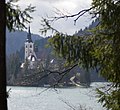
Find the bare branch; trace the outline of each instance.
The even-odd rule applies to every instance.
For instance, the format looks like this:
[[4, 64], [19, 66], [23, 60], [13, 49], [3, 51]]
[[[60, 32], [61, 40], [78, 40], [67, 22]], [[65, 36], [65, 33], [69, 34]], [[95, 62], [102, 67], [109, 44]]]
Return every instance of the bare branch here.
[[[20, 82], [24, 82], [28, 79], [30, 79], [28, 82], [28, 84], [33, 84], [31, 83], [37, 82], [51, 75], [52, 74], [58, 74], [59, 75], [59, 79], [56, 80], [55, 78], [55, 83], [54, 84], [50, 86], [51, 87], [49, 88], [54, 87], [58, 85], [59, 85], [60, 82], [66, 74], [70, 72], [73, 68], [77, 66], [79, 64], [76, 64], [64, 70], [60, 71], [54, 71], [43, 69], [44, 70], [33, 74], [32, 74], [25, 76], [22, 77], [18, 82], [19, 83]], [[34, 80], [33, 78], [34, 76]], [[17, 84], [17, 82], [15, 83]]]
[[90, 8], [82, 10], [75, 14], [71, 15], [67, 15], [63, 14], [60, 10], [56, 9], [58, 12], [54, 12], [58, 15], [60, 16], [52, 17], [46, 17], [49, 19], [43, 18], [42, 19], [42, 24], [41, 24], [43, 27], [43, 29], [40, 29], [40, 31], [43, 35], [44, 32], [46, 34], [48, 30], [51, 30], [57, 33], [62, 33], [62, 34], [64, 33], [60, 32], [56, 29], [51, 26], [53, 22], [54, 22], [61, 19], [68, 18], [66, 19], [71, 18], [77, 17], [76, 18], [75, 20], [74, 18], [74, 24], [76, 24], [76, 21], [83, 15], [93, 9], [93, 7]]
[[44, 71], [48, 71], [50, 73], [59, 73], [57, 74], [61, 75], [68, 72], [74, 68], [74, 67], [78, 66], [78, 64], [74, 64], [73, 66], [61, 71], [60, 73], [60, 71], [56, 71], [46, 70]]
[[70, 18], [77, 17], [74, 21], [75, 22], [83, 15], [93, 9], [93, 7], [90, 8], [82, 10], [75, 14], [71, 15], [65, 15], [57, 17], [53, 17], [53, 21], [54, 21], [64, 18], [62, 19], [66, 18]]
[[70, 103], [62, 99], [60, 100], [63, 102], [69, 107], [73, 110], [76, 110], [74, 106]]

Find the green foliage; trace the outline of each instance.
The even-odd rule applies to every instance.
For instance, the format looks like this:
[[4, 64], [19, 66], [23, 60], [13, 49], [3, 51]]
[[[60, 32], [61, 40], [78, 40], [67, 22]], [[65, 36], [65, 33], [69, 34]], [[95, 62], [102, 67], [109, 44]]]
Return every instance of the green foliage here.
[[[91, 59], [90, 50], [92, 49], [91, 44], [92, 42], [87, 40], [90, 40], [86, 38], [88, 37], [83, 36], [79, 37], [80, 36], [69, 36], [57, 33], [54, 37], [49, 40], [50, 44], [51, 46], [52, 44], [54, 51], [55, 49], [55, 52], [58, 56], [63, 57], [66, 61], [67, 64], [71, 65], [77, 63], [81, 66], [82, 65], [84, 67], [87, 67], [87, 69], [89, 68], [86, 66], [91, 66], [89, 65], [88, 64], [87, 59]], [[80, 63], [83, 62], [85, 63]]]
[[120, 60], [119, 62], [120, 56], [120, 1], [118, 0], [93, 0], [92, 5], [92, 10], [91, 12], [93, 16], [99, 19], [99, 23], [97, 27], [91, 30], [90, 29], [90, 34], [86, 36], [78, 36], [80, 37], [74, 36], [70, 36], [59, 33], [55, 34], [50, 40], [50, 44], [52, 45], [54, 50], [55, 50], [56, 54], [65, 59], [67, 64], [70, 65], [77, 64], [89, 70], [89, 68], [97, 69], [101, 75], [105, 77], [108, 81], [113, 83], [112, 84], [113, 86], [109, 89], [107, 91], [107, 95], [105, 91], [102, 92], [101, 90], [97, 89], [97, 90], [99, 94], [99, 102], [105, 103], [102, 105], [108, 109], [115, 110], [116, 110], [120, 109]]
[[99, 99], [98, 102], [100, 102], [104, 105], [102, 106], [105, 107], [109, 109], [115, 110], [119, 110], [120, 108], [120, 104], [119, 106], [120, 102], [120, 89], [113, 88], [116, 89], [108, 92], [109, 91], [102, 91], [98, 89], [97, 88], [97, 92], [99, 95], [98, 94]]
[[6, 4], [6, 25], [10, 32], [11, 31], [16, 29], [23, 30], [21, 29], [26, 28], [25, 24], [30, 23], [32, 18], [29, 14], [35, 11], [35, 7], [33, 7], [30, 5], [22, 11], [21, 10], [19, 6], [14, 4], [14, 2], [20, 1], [18, 0], [9, 0]]

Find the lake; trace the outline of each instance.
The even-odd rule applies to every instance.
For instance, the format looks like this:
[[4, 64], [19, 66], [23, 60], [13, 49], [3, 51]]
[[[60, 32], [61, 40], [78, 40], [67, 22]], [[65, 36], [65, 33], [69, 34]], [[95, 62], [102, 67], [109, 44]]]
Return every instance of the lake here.
[[77, 110], [79, 110], [81, 104], [84, 107], [88, 108], [88, 110], [106, 110], [104, 109], [103, 109], [100, 103], [97, 103], [97, 99], [98, 100], [96, 97], [95, 88], [101, 86], [106, 83], [92, 83], [90, 88], [81, 88], [75, 87], [77, 88], [63, 88], [55, 89], [51, 88], [46, 90], [46, 88], [38, 87], [17, 87], [11, 86], [7, 87], [7, 89], [11, 88], [10, 96], [8, 99], [8, 110], [73, 110], [72, 107], [76, 109]]

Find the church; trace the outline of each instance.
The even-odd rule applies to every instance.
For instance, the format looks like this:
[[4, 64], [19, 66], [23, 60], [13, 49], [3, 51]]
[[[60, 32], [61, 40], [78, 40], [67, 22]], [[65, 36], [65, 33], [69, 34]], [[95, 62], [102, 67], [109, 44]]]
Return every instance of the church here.
[[30, 27], [29, 25], [27, 37], [24, 45], [25, 50], [24, 57], [24, 61], [21, 66], [21, 68], [24, 68], [25, 67], [25, 63], [26, 65], [27, 63], [28, 69], [35, 69], [37, 66], [37, 57], [34, 50], [35, 49], [34, 46], [34, 41], [33, 43], [31, 36]]

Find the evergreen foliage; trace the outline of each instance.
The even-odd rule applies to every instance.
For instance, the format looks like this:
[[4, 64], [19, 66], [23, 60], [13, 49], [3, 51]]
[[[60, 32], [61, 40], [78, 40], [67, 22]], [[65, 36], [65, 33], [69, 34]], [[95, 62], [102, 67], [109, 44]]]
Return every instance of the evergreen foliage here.
[[[103, 103], [103, 106], [107, 108], [108, 109], [115, 110], [119, 110], [120, 108], [120, 60], [119, 62], [120, 56], [120, 0], [92, 0], [92, 5], [90, 9], [84, 11], [89, 12], [93, 15], [93, 17], [99, 20], [99, 23], [95, 26], [97, 27], [90, 30], [88, 30], [91, 34], [80, 36], [71, 36], [60, 33], [57, 30], [55, 35], [50, 39], [50, 43], [54, 50], [57, 55], [64, 58], [66, 60], [66, 64], [71, 66], [72, 65], [77, 64], [81, 66], [87, 70], [92, 69], [90, 68], [95, 69], [109, 82], [111, 82], [110, 87], [107, 88], [107, 90], [102, 90], [96, 89], [99, 94], [99, 102]], [[58, 18], [59, 19], [67, 17], [74, 17], [72, 16], [66, 16]], [[79, 18], [80, 17], [82, 13], [84, 10], [79, 14]], [[53, 27], [50, 24], [48, 26]], [[48, 22], [47, 21], [46, 26]]]
[[31, 19], [34, 19], [30, 16], [30, 12], [31, 13], [35, 11], [35, 7], [34, 7], [30, 5], [26, 8], [23, 10], [21, 10], [19, 6], [14, 4], [16, 2], [20, 0], [9, 0], [6, 4], [6, 25], [9, 31], [14, 31], [16, 29], [22, 30], [27, 27], [24, 25], [31, 22]]
[[5, 32], [7, 26], [10, 32], [11, 31], [17, 29], [15, 28], [21, 29], [25, 28], [25, 27], [24, 23], [28, 23], [30, 22], [29, 17], [31, 20], [31, 16], [28, 14], [34, 11], [34, 7], [32, 7], [30, 6], [23, 11], [21, 11], [21, 10], [18, 6], [14, 5], [12, 5], [12, 2], [17, 1], [19, 0], [10, 0], [6, 3], [5, 4], [5, 0], [1, 0], [0, 3], [0, 12], [1, 16], [0, 21], [1, 26], [0, 27], [0, 52], [1, 50], [0, 59], [0, 73], [1, 71], [0, 76], [0, 109], [3, 110], [7, 110], [7, 96], [8, 96], [6, 92], [6, 58], [5, 60], [6, 51], [5, 53], [6, 48], [5, 43], [6, 39]]

